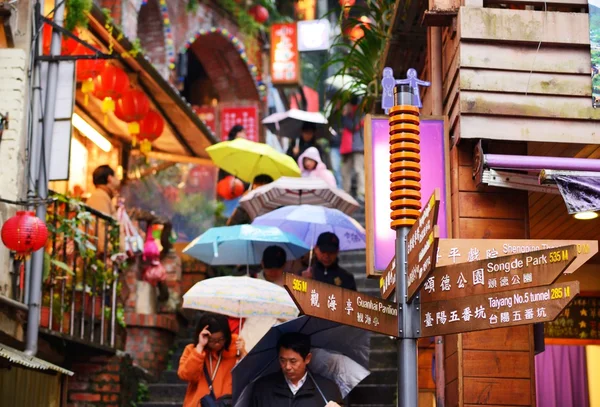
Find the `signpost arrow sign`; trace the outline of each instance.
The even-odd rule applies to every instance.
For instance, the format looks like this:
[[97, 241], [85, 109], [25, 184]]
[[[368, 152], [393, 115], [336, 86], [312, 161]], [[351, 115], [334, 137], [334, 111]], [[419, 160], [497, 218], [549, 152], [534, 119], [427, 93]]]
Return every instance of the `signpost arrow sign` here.
[[559, 314], [579, 292], [579, 281], [564, 283], [558, 283], [551, 286], [521, 289], [492, 294], [484, 294], [449, 300], [436, 301], [422, 304], [421, 325], [421, 336], [426, 337], [483, 330], [552, 321], [556, 318]]
[[419, 218], [409, 231], [406, 238], [407, 272], [407, 301], [410, 302], [416, 294], [431, 271], [435, 268], [438, 240], [438, 235], [436, 223], [437, 221], [440, 203], [440, 193], [439, 189], [435, 189], [427, 204], [423, 210]]
[[332, 285], [286, 273], [285, 277], [284, 286], [300, 310], [303, 314], [324, 319], [391, 336], [398, 337], [398, 310], [396, 304], [357, 292]]
[[530, 288], [552, 284], [578, 256], [576, 244], [563, 247], [499, 257], [497, 258], [467, 263], [463, 263], [437, 268], [431, 276], [427, 279], [421, 292], [421, 303], [439, 300], [445, 300], [479, 294], [499, 292], [521, 288]]
[[395, 257], [394, 257], [382, 275], [380, 279], [380, 286], [381, 296], [383, 299], [387, 299], [394, 293], [396, 285], [396, 268]]

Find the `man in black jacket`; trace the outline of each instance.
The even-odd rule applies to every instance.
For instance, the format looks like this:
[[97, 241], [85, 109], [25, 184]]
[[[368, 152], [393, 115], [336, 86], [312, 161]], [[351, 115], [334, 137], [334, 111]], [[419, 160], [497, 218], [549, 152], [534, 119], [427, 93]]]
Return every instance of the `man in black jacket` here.
[[310, 278], [333, 285], [352, 290], [357, 290], [356, 283], [353, 275], [338, 265], [339, 243], [339, 238], [334, 233], [328, 232], [323, 232], [318, 238], [314, 252], [316, 259], [314, 266], [310, 267], [301, 274], [304, 278]]
[[340, 407], [343, 399], [336, 383], [318, 375], [311, 374], [306, 367], [312, 359], [310, 337], [296, 332], [283, 334], [278, 342], [279, 362], [282, 371], [265, 376], [255, 383], [251, 399], [251, 407], [280, 407], [284, 406], [293, 407]]

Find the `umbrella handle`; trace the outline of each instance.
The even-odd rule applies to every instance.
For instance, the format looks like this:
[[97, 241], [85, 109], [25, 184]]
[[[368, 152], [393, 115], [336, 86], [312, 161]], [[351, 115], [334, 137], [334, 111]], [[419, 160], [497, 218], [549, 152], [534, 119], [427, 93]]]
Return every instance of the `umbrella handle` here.
[[311, 372], [308, 369], [307, 371], [309, 377], [310, 377], [318, 391], [321, 396], [326, 404], [328, 403], [328, 401], [317, 383], [314, 379]]

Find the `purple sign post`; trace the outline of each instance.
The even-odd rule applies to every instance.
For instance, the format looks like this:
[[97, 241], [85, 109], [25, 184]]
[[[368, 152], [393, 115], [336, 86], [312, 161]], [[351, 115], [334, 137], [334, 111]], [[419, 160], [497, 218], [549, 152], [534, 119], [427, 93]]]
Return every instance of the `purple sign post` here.
[[[387, 116], [377, 116], [367, 115], [365, 122], [365, 164], [366, 192], [367, 268], [367, 276], [380, 276], [395, 255], [395, 246], [396, 232], [390, 228], [390, 179], [389, 126]], [[421, 151], [421, 201], [423, 205], [437, 187], [441, 192], [441, 199], [438, 223], [441, 238], [448, 237], [447, 222], [447, 191], [446, 186], [449, 173], [448, 169], [447, 150], [445, 132], [445, 121], [443, 117], [422, 117], [420, 125]]]

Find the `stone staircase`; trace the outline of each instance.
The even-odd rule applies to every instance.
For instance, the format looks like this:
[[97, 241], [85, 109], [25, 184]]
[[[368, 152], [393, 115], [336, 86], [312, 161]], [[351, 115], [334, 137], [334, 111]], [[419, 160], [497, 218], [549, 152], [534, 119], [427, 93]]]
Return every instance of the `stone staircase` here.
[[[354, 407], [392, 407], [396, 405], [397, 361], [397, 354], [395, 342], [386, 336], [374, 334], [371, 339], [370, 375], [351, 392], [347, 399], [347, 406]], [[166, 407], [181, 406], [185, 395], [187, 384], [179, 380], [177, 372], [180, 357], [186, 345], [192, 342], [193, 327], [181, 330], [179, 338], [175, 343], [170, 365], [171, 369], [163, 372], [158, 382], [149, 384], [149, 401], [138, 403], [138, 407]], [[357, 251], [341, 253], [339, 261], [341, 266], [345, 268], [354, 275], [359, 291], [379, 298], [379, 280], [366, 278], [366, 261], [365, 250]], [[365, 220], [364, 207], [354, 212], [353, 217], [364, 226]]]

